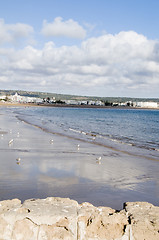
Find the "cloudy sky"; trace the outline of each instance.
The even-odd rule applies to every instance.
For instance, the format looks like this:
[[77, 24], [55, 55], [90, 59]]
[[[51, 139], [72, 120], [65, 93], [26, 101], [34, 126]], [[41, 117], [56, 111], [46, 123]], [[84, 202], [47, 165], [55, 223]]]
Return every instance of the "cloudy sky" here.
[[45, 91], [55, 93], [59, 93], [83, 95], [109, 96], [148, 97], [159, 97], [159, 0], [153, 0], [61, 0], [6, 0], [0, 2], [0, 89], [14, 89], [34, 91]]

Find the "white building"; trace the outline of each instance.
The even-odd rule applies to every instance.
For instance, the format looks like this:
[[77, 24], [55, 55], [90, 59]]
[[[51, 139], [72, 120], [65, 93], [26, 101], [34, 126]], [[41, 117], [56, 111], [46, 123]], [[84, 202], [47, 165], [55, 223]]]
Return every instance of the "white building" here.
[[91, 100], [89, 102], [88, 100], [88, 105], [95, 105], [95, 101]]
[[2, 96], [1, 94], [0, 99], [1, 100], [5, 100], [7, 96], [5, 95]]
[[135, 102], [134, 105], [135, 107], [148, 108], [158, 108], [158, 103], [156, 102]]
[[12, 102], [26, 102], [26, 97], [21, 96], [16, 92], [15, 94], [8, 97], [11, 101]]
[[106, 105], [103, 103], [105, 102], [99, 101], [101, 100], [96, 101], [90, 100], [89, 102], [88, 100], [88, 105], [102, 106]]
[[83, 105], [87, 105], [87, 101], [80, 101], [80, 104]]
[[97, 106], [104, 106], [104, 103], [103, 102], [99, 100], [100, 101], [96, 101], [95, 104]]
[[78, 101], [74, 100], [63, 100], [66, 104], [71, 105], [80, 105], [80, 103]]
[[18, 103], [41, 103], [42, 101], [42, 99], [41, 98], [31, 97], [26, 96], [22, 96], [17, 93], [15, 93], [15, 95], [8, 96], [8, 100], [9, 98], [11, 102]]

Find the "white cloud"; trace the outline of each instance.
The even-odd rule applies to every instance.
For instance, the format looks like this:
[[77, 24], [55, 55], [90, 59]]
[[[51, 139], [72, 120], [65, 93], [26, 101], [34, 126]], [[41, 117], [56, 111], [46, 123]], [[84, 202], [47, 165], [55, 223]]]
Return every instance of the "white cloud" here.
[[158, 97], [159, 79], [159, 42], [157, 41], [148, 40], [145, 36], [138, 34], [135, 32], [132, 31], [128, 32], [121, 32], [116, 35], [106, 34], [99, 37], [87, 39], [81, 43], [81, 46], [66, 46], [56, 47], [53, 42], [46, 43], [42, 49], [37, 49], [34, 47], [28, 46], [20, 50], [0, 48], [0, 69], [1, 75], [0, 82], [1, 86], [9, 89], [13, 88], [44, 91], [58, 92], [73, 93], [86, 95], [117, 96], [127, 95], [134, 96], [144, 96]]
[[0, 44], [12, 43], [16, 43], [18, 41], [23, 38], [28, 38], [34, 31], [32, 26], [25, 24], [21, 23], [11, 24], [6, 24], [4, 20], [2, 19], [0, 19]]
[[63, 37], [74, 38], [81, 39], [85, 38], [86, 34], [86, 30], [75, 21], [71, 19], [70, 19], [66, 21], [62, 21], [64, 20], [60, 17], [56, 17], [52, 23], [49, 23], [45, 20], [43, 23], [42, 31], [41, 31], [44, 36], [49, 37]]

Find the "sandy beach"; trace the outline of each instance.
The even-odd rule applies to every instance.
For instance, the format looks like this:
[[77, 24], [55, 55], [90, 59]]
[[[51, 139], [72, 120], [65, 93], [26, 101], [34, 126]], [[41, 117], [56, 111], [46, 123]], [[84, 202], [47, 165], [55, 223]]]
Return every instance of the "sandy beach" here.
[[[76, 200], [80, 203], [87, 201], [97, 206], [101, 205], [112, 207], [116, 209], [121, 209], [123, 202], [130, 201], [147, 201], [157, 205], [159, 200], [158, 183], [158, 162], [146, 160], [142, 158], [138, 159], [134, 157], [105, 147], [84, 142], [44, 131], [37, 127], [28, 124], [17, 119], [14, 106], [9, 106], [5, 107], [1, 106], [0, 109], [0, 162], [1, 166], [0, 171], [0, 200], [18, 198], [23, 201], [30, 198], [45, 198], [49, 196], [60, 197], [67, 197]], [[150, 190], [152, 194], [147, 194]], [[102, 160], [98, 160], [100, 156]]]

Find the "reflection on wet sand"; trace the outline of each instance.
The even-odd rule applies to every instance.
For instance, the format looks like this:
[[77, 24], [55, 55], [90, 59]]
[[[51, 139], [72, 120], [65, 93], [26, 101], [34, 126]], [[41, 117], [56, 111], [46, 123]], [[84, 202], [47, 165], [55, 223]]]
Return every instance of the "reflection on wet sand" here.
[[[139, 159], [132, 156], [111, 150], [107, 148], [89, 143], [77, 141], [69, 138], [51, 134], [29, 125], [23, 122], [17, 121], [14, 112], [3, 110], [5, 114], [0, 116], [0, 135], [3, 131], [3, 139], [0, 139], [0, 192], [1, 200], [16, 197], [24, 200], [27, 198], [39, 198], [50, 196], [68, 197], [73, 198], [80, 202], [88, 201], [96, 205], [106, 205], [117, 209], [121, 208], [121, 204], [126, 201], [148, 201], [154, 204], [159, 200], [158, 186], [159, 180], [158, 171], [159, 169], [158, 162], [152, 161], [142, 158]], [[9, 146], [8, 143], [11, 139], [15, 139]]]

